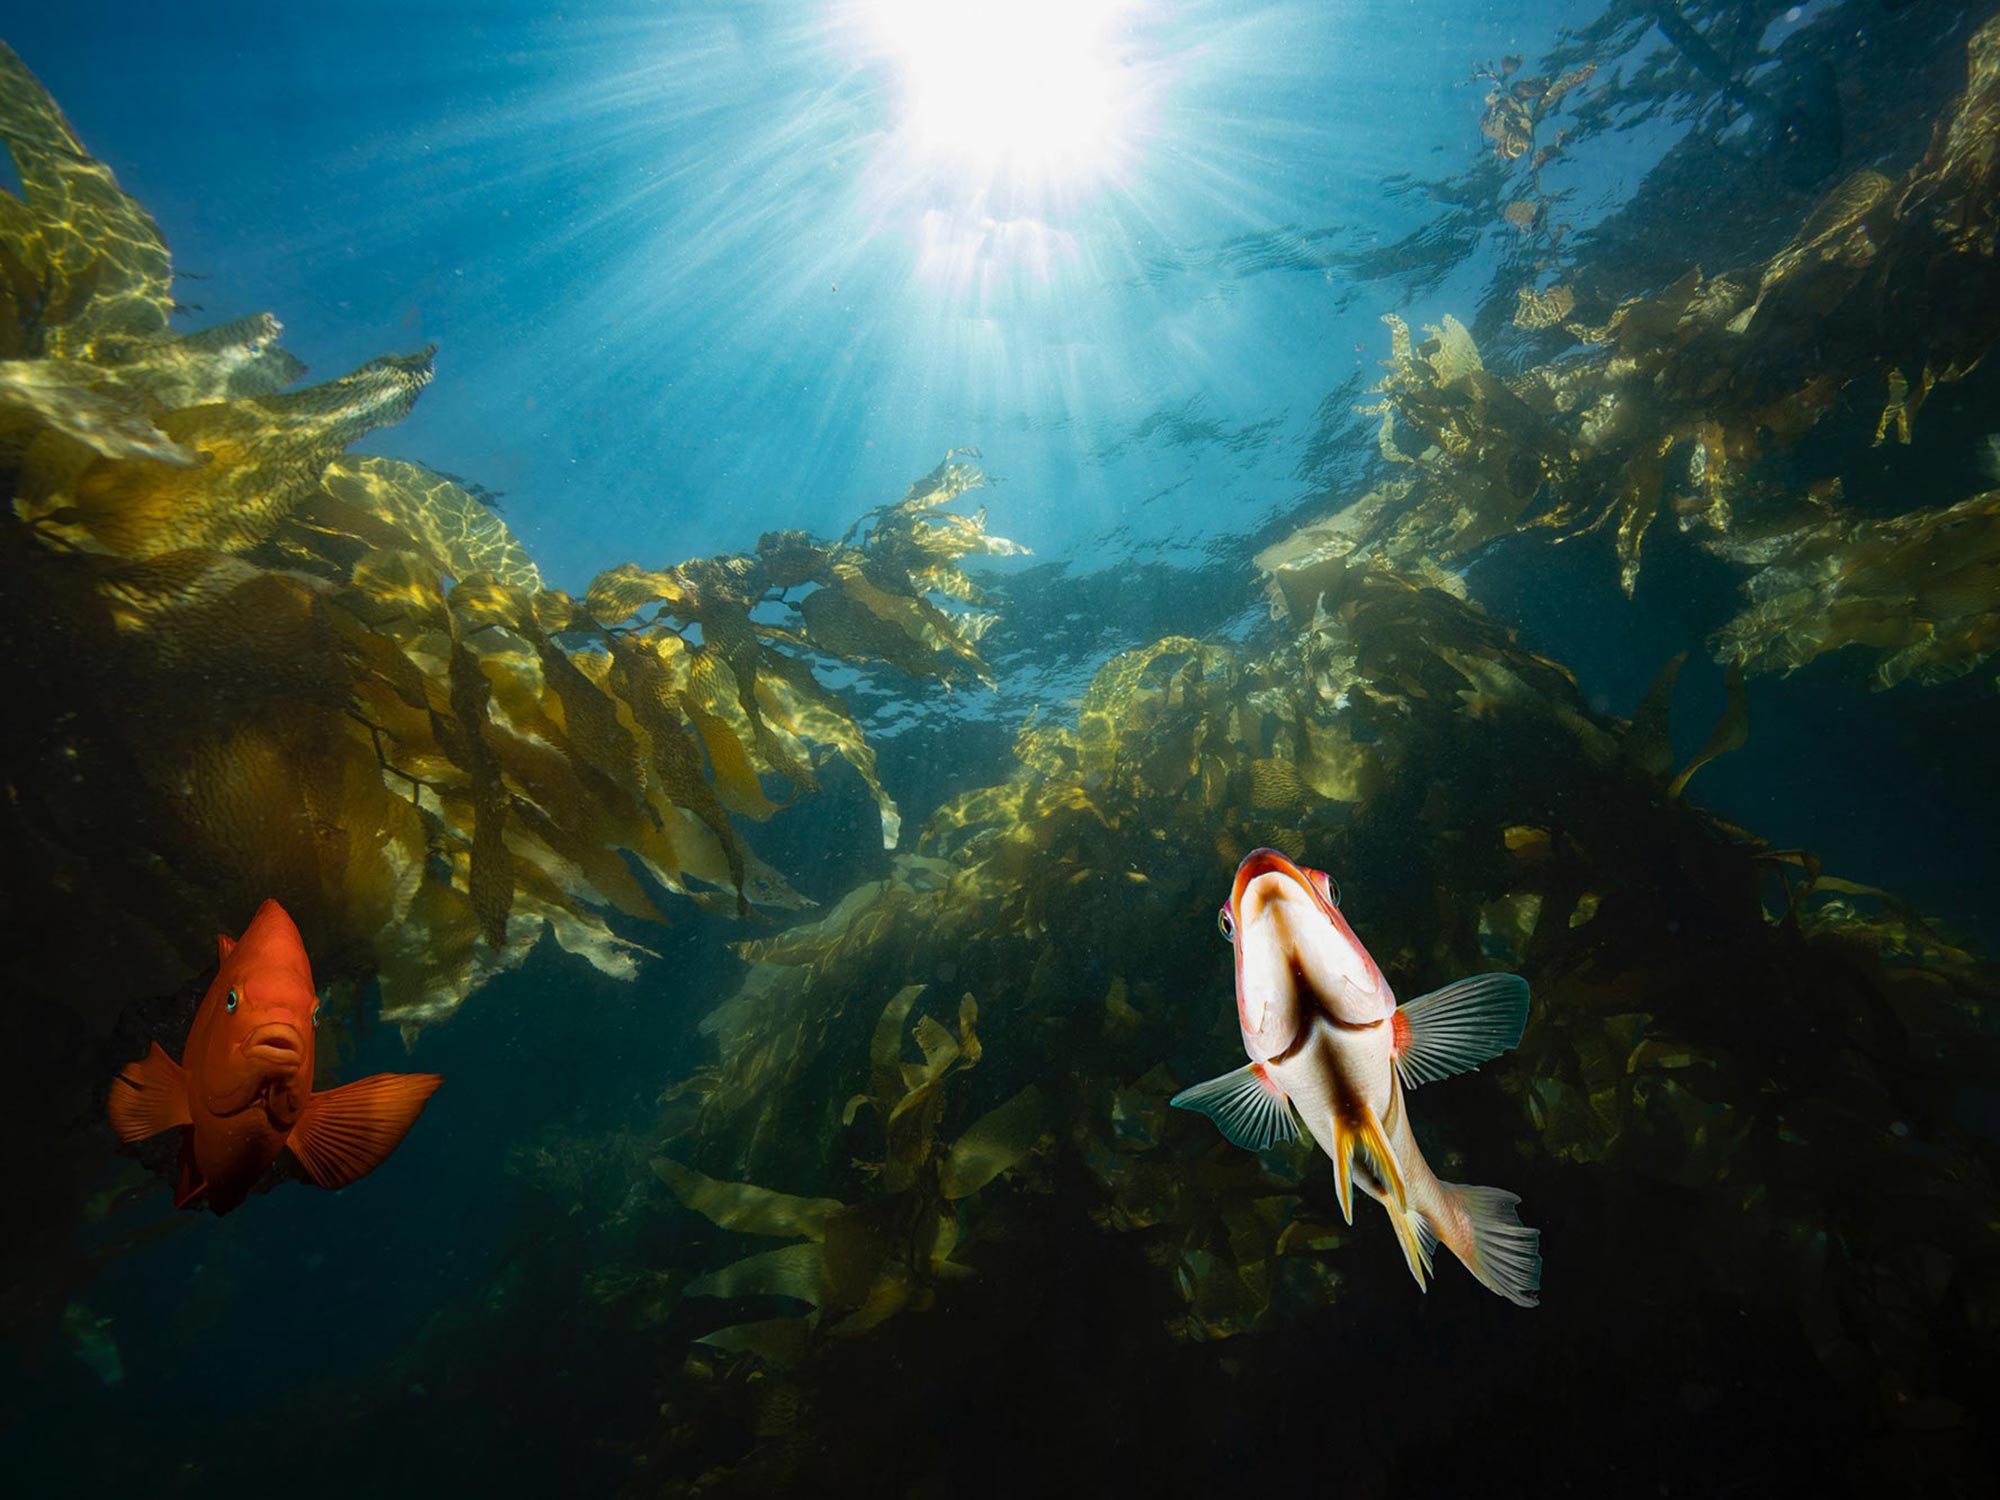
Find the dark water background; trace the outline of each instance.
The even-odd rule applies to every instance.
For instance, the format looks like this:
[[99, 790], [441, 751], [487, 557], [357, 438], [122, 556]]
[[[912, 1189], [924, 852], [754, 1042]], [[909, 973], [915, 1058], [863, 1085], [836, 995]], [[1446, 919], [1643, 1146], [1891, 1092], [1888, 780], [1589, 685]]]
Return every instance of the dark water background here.
[[[635, 166], [607, 112], [560, 114], [620, 37], [671, 53], [675, 26], [643, 7], [557, 21], [502, 7], [195, 7], [171, 17], [109, 3], [0, 15], [0, 28], [209, 285], [214, 317], [270, 305], [326, 373], [402, 341], [441, 338], [448, 377], [388, 447], [508, 491], [508, 515], [559, 583], [644, 550], [641, 526], [673, 557], [747, 544], [764, 528], [797, 523], [836, 533], [861, 496], [892, 492], [949, 441], [976, 441], [1005, 483], [988, 496], [996, 528], [1054, 560], [1008, 573], [989, 650], [1001, 679], [881, 740], [882, 776], [913, 827], [950, 794], [1006, 777], [1013, 729], [1031, 705], [1055, 711], [1112, 652], [1170, 633], [1243, 635], [1263, 628], [1249, 553], [1324, 503], [1333, 475], [1302, 479], [1320, 397], [1380, 357], [1379, 310], [1472, 310], [1490, 259], [1469, 253], [1442, 287], [1359, 280], [1318, 306], [1323, 331], [1261, 352], [1249, 335], [1330, 283], [1209, 264], [1191, 297], [1229, 301], [1240, 344], [1170, 381], [1152, 409], [984, 399], [881, 358], [847, 377], [889, 392], [829, 417], [803, 386], [773, 405], [758, 372], [730, 393], [683, 392], [661, 369], [683, 352], [711, 373], [758, 352], [714, 348], [729, 317], [694, 275], [673, 338], [640, 361], [611, 332], [631, 262], [584, 227], [615, 239]], [[713, 1266], [728, 1237], [670, 1202], [645, 1169], [662, 1089], [703, 1061], [694, 1021], [740, 974], [727, 924], [693, 913], [667, 933], [631, 934], [659, 953], [624, 985], [544, 946], [407, 1052], [392, 1028], [365, 1024], [341, 1077], [420, 1066], [448, 1084], [386, 1168], [337, 1197], [284, 1186], [225, 1219], [146, 1208], [172, 1229], [105, 1260], [77, 1294], [115, 1340], [123, 1376], [108, 1386], [59, 1334], [16, 1345], [0, 1367], [0, 1464], [35, 1493], [343, 1492], [652, 1493], [674, 1476], [646, 1469], [665, 1388], [703, 1321], [685, 1305], [663, 1329], [619, 1327], [578, 1293], [608, 1247], [629, 1264]], [[1312, 1493], [1851, 1494], [1862, 1440], [1848, 1399], [1804, 1352], [1785, 1308], [1716, 1301], [1696, 1319], [1624, 1274], [1620, 1226], [1564, 1178], [1506, 1178], [1545, 1233], [1547, 1302], [1524, 1316], [1447, 1266], [1428, 1298], [1411, 1295], [1387, 1232], [1356, 1237], [1355, 1277], [1387, 1294], [1210, 1347], [1169, 1341], [1164, 1293], [1117, 1238], [1078, 1233], [1059, 1188], [973, 1281], [829, 1358], [816, 1386], [871, 1468], [829, 1452], [820, 1483], [833, 1494], [1169, 1493], [1280, 1482]], [[1790, 677], [1752, 682], [1750, 744], [1702, 772], [1697, 798], [1733, 822], [1904, 897], [1989, 953], [2000, 947], [1993, 673], [1874, 696], [1831, 657]], [[1270, 225], [1412, 213], [1378, 187], [1392, 172], [1443, 173], [1477, 158], [1477, 96], [1454, 83], [1474, 58], [1542, 47], [1599, 7], [1370, 5], [1335, 29], [1302, 6], [1257, 13], [1303, 52], [1265, 98], [1258, 140], [1301, 136], [1252, 202]], [[1468, 570], [1472, 595], [1531, 647], [1570, 667], [1594, 707], [1628, 715], [1667, 657], [1693, 649], [1676, 726], [1684, 759], [1724, 703], [1701, 638], [1735, 608], [1735, 573], [1661, 527], [1635, 601], [1620, 597], [1606, 541], [1498, 543]], [[1669, 113], [1619, 146], [1634, 161], [1587, 179], [1600, 273], [1646, 290], [1645, 253], [1750, 262], [1787, 239], [1798, 212], [1686, 230], [1668, 218], [1689, 127]], [[1909, 66], [1843, 100], [1849, 119], [1905, 118], [1870, 163], [1902, 171], [1962, 73], [1965, 6], [1841, 5], [1855, 36], [1906, 28]], [[1970, 493], [1983, 439], [2000, 425], [2000, 375], [1989, 366], [1925, 408], [1925, 445], [1848, 465], [1850, 503], [1891, 515], [1911, 487]], [[867, 791], [846, 770], [759, 833], [758, 850], [823, 905], [886, 868]], [[524, 379], [522, 352], [587, 326], [597, 368], [584, 389], [538, 407], [533, 434], [507, 415], [549, 388]], [[774, 98], [802, 63], [771, 8], [694, 8], [771, 66]], [[1973, 1423], [1928, 1475], [1944, 1492], [1973, 1493], [1996, 1473], [1991, 1437]], [[2000, 1390], [1990, 1352], [1941, 1328], [1939, 1362], [1960, 1392]], [[1462, 1135], [1513, 1128], [1496, 1096], [1471, 1086], [1444, 1104]], [[1229, 990], [1226, 949], [1187, 978], [1187, 1006], [1205, 1016]], [[920, 337], [932, 312], [884, 297], [885, 341]], [[1126, 288], [1099, 332], [1109, 342], [1150, 318]], [[1226, 239], [1212, 209], [1176, 243], [1187, 258]], [[621, 1243], [602, 1221], [629, 1193], [649, 1200]], [[1338, 872], [1365, 939], [1369, 871]], [[1364, 112], [1389, 117], [1342, 159], [1340, 128]], [[1015, 319], [1059, 318], [1069, 303], [1023, 293]], [[1163, 424], [1227, 367], [1199, 422]], [[727, 140], [756, 100], [730, 96], [714, 119]], [[2000, 1108], [1975, 1093], [1962, 1104], [1993, 1135]], [[698, 111], [675, 120], [676, 152], [703, 128]], [[1323, 173], [1341, 179], [1309, 203], [1290, 200]], [[936, 399], [904, 412], [894, 393], [920, 387]], [[451, 292], [463, 263], [484, 297]], [[1267, 416], [1282, 425], [1227, 450]]]

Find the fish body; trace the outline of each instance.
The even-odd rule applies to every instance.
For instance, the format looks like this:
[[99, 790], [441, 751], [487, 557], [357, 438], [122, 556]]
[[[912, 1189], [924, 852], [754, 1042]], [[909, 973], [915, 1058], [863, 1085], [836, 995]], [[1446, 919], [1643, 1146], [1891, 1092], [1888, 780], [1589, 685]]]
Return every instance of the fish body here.
[[1433, 1173], [1411, 1133], [1406, 1094], [1420, 1083], [1472, 1069], [1518, 1042], [1527, 1014], [1528, 986], [1515, 975], [1480, 975], [1403, 1005], [1343, 915], [1325, 874], [1302, 869], [1277, 850], [1254, 851], [1240, 866], [1220, 924], [1234, 948], [1239, 1023], [1248, 1066], [1175, 1095], [1173, 1104], [1207, 1113], [1230, 1140], [1253, 1150], [1296, 1136], [1301, 1126], [1332, 1160], [1341, 1208], [1352, 1223], [1352, 1184], [1384, 1205], [1420, 1289], [1429, 1283], [1432, 1247], [1442, 1241], [1488, 1288], [1522, 1305], [1534, 1305], [1540, 1281], [1539, 1232], [1521, 1225], [1512, 1208], [1518, 1199], [1502, 1190], [1442, 1182]]
[[287, 1149], [319, 1186], [336, 1190], [378, 1166], [402, 1139], [442, 1079], [436, 1074], [382, 1074], [323, 1092], [313, 1090], [320, 1009], [304, 944], [292, 919], [277, 902], [266, 900], [238, 940], [218, 935], [218, 967], [193, 1021], [178, 1063], [156, 1041], [147, 1057], [124, 1068], [114, 1081], [106, 1109], [116, 1134], [129, 1143], [178, 1127], [182, 1132], [177, 1208], [205, 1204], [219, 1214], [234, 1209]]

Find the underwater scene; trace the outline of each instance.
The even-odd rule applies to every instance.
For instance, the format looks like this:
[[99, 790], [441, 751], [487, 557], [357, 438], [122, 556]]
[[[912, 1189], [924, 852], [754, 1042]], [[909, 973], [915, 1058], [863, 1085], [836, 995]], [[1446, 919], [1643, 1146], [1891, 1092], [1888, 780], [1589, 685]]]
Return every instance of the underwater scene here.
[[2000, 6], [1944, 0], [598, 0], [308, 5], [0, 4], [0, 1137], [12, 1170], [0, 1286], [0, 1475], [21, 1495], [970, 1495], [1987, 1495], [2000, 1490], [2000, 336]]

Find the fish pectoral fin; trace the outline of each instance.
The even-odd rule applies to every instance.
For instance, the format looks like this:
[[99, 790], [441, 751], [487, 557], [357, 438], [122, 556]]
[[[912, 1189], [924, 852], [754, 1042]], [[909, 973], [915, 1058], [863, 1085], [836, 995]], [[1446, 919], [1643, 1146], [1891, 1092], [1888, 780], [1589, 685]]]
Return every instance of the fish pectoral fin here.
[[380, 1165], [399, 1144], [443, 1079], [437, 1074], [379, 1074], [324, 1092], [313, 1092], [285, 1144], [317, 1185], [330, 1190], [342, 1188]]
[[1529, 986], [1518, 975], [1499, 973], [1469, 977], [1401, 1005], [1393, 1017], [1392, 1059], [1405, 1089], [1472, 1070], [1518, 1044], [1525, 1026], [1529, 1005]]
[[145, 1058], [127, 1065], [114, 1079], [106, 1107], [111, 1125], [121, 1140], [130, 1144], [178, 1126], [190, 1125], [191, 1117], [184, 1072], [156, 1041]]
[[1169, 1104], [1206, 1114], [1232, 1144], [1253, 1151], [1296, 1139], [1300, 1132], [1288, 1098], [1261, 1063], [1254, 1063], [1176, 1093]]
[[1392, 1212], [1398, 1214], [1407, 1212], [1407, 1193], [1404, 1179], [1374, 1110], [1362, 1099], [1350, 1097], [1337, 1103], [1334, 1113], [1331, 1145], [1328, 1153], [1334, 1166], [1337, 1197], [1348, 1225], [1353, 1224], [1353, 1161], [1360, 1153], [1376, 1180], [1388, 1190]]

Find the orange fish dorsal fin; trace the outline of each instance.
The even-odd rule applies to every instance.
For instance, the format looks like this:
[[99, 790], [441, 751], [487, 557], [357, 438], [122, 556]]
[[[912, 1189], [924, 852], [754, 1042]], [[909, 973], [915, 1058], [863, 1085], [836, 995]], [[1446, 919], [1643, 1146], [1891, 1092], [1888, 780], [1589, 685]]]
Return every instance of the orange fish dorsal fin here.
[[135, 1142], [192, 1122], [183, 1070], [156, 1041], [145, 1058], [127, 1065], [114, 1079], [106, 1110], [113, 1128], [123, 1142]]
[[288, 1147], [317, 1185], [330, 1191], [344, 1187], [379, 1166], [399, 1144], [443, 1079], [437, 1074], [379, 1074], [324, 1092], [314, 1092], [287, 1139]]
[[218, 964], [226, 962], [236, 946], [236, 941], [225, 934], [217, 934]]

